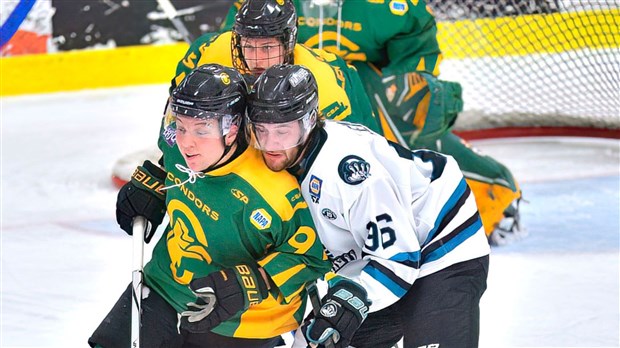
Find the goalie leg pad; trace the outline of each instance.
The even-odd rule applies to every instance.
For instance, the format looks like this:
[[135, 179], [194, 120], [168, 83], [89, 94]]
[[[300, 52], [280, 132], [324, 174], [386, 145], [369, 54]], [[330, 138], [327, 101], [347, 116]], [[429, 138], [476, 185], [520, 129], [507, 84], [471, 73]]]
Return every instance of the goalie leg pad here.
[[438, 139], [426, 142], [418, 141], [415, 146], [425, 148], [450, 155], [456, 160], [474, 195], [487, 236], [493, 232], [504, 217], [504, 212], [517, 200], [521, 198], [521, 191], [517, 182], [508, 168], [493, 158], [483, 154], [464, 140], [451, 133], [447, 133]]

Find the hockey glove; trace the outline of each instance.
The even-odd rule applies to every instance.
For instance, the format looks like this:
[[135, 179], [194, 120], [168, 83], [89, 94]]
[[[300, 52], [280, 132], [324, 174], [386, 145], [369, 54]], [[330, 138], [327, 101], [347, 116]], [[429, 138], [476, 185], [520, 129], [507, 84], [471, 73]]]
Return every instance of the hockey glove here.
[[207, 332], [221, 323], [229, 319], [239, 312], [247, 309], [251, 306], [259, 303], [268, 296], [268, 289], [256, 265], [238, 265], [233, 268], [221, 270], [210, 274], [205, 277], [195, 279], [190, 282], [189, 287], [197, 297], [196, 302], [188, 303], [188, 310], [181, 313], [181, 327], [193, 333], [202, 333]]
[[165, 214], [165, 194], [161, 189], [164, 185], [166, 174], [162, 169], [151, 162], [147, 160], [142, 166], [138, 166], [132, 175], [131, 180], [122, 187], [118, 194], [116, 206], [116, 218], [120, 227], [130, 235], [132, 235], [132, 222], [134, 217], [139, 216], [144, 216], [148, 221], [150, 226], [147, 230], [144, 238], [147, 244], [149, 243], [157, 228], [161, 223]]
[[326, 340], [333, 336], [334, 346], [338, 348], [347, 347], [351, 341], [355, 333], [367, 316], [368, 310], [371, 302], [367, 297], [366, 291], [359, 285], [353, 281], [342, 279], [333, 285], [322, 300], [322, 305], [318, 315], [315, 318], [305, 322], [302, 326], [302, 330], [308, 343], [312, 343], [323, 347]]

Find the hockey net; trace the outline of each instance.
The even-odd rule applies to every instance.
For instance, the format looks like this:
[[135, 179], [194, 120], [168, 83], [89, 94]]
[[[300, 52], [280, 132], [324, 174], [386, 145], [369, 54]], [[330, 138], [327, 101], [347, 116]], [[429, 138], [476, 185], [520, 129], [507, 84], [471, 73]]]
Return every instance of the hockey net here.
[[463, 88], [464, 112], [460, 114], [454, 129], [462, 133], [491, 128], [508, 131], [506, 135], [537, 135], [546, 134], [598, 136], [620, 138], [619, 29], [620, 15], [620, 0], [430, 0], [429, 4], [438, 21], [438, 37], [444, 57], [440, 78], [460, 82]]

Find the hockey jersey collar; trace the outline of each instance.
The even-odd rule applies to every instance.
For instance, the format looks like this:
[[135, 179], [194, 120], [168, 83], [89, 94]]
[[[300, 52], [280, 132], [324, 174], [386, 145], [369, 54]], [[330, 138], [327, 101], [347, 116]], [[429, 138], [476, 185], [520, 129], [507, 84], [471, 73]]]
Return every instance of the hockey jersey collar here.
[[328, 135], [324, 128], [315, 128], [311, 134], [310, 133], [309, 141], [302, 158], [299, 163], [287, 169], [287, 171], [296, 177], [297, 181], [301, 184], [303, 181], [327, 139]]
[[216, 167], [207, 171], [203, 171], [204, 174], [210, 176], [223, 176], [236, 171], [242, 165], [245, 160], [254, 160], [255, 156], [255, 151], [250, 151], [253, 149], [244, 142], [240, 142], [234, 152], [232, 156], [225, 162], [216, 166]]

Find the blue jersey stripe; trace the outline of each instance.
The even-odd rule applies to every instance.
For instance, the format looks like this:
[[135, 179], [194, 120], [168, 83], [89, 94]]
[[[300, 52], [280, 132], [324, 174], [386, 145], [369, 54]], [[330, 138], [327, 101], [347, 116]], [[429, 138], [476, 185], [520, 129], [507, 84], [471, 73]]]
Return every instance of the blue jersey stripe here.
[[[431, 244], [428, 249], [423, 251], [422, 260], [422, 264], [434, 261], [442, 257], [453, 250], [467, 239], [474, 235], [479, 230], [482, 228], [482, 224], [478, 211], [475, 214], [457, 229], [445, 237]], [[436, 243], [437, 247], [434, 247]]]
[[[470, 192], [469, 188], [464, 178], [463, 178], [446, 203], [442, 208], [434, 224], [433, 229], [429, 233], [427, 237], [422, 246], [424, 246], [430, 242], [443, 228], [451, 219], [456, 213], [455, 208], [459, 208], [464, 203]], [[445, 220], [447, 215], [453, 211], [455, 212], [450, 215], [450, 219]]]
[[407, 252], [399, 253], [389, 258], [389, 260], [398, 262], [410, 268], [419, 269], [421, 257], [420, 250], [415, 252]]
[[391, 270], [383, 266], [377, 262], [372, 260], [364, 267], [363, 271], [379, 282], [396, 296], [399, 298], [403, 297], [406, 293], [411, 285], [403, 280], [399, 277], [394, 274]]

